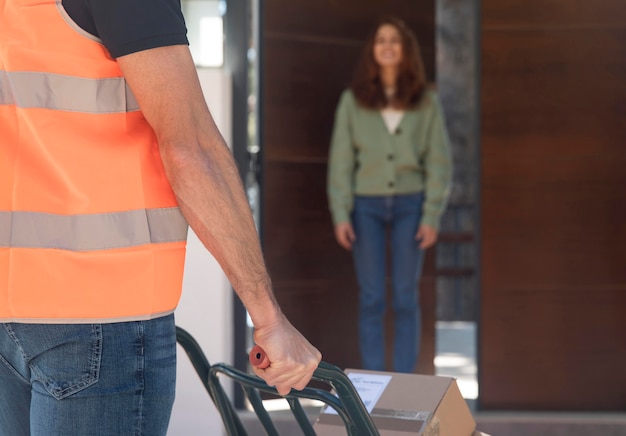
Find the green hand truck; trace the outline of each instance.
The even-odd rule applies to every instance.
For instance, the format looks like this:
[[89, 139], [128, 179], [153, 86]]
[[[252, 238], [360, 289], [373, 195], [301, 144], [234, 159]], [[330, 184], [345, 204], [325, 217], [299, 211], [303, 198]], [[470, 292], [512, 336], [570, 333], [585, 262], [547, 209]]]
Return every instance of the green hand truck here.
[[[269, 386], [260, 378], [223, 363], [210, 364], [196, 340], [184, 329], [177, 327], [176, 332], [177, 341], [185, 351], [209, 395], [219, 412], [226, 430], [229, 436], [247, 436], [247, 433], [235, 409], [219, 381], [220, 374], [230, 378], [240, 385], [268, 436], [279, 436], [278, 432], [268, 412], [265, 408], [260, 393], [264, 392], [281, 397], [275, 388]], [[303, 398], [318, 400], [333, 408], [342, 419], [347, 431], [347, 436], [379, 436], [379, 433], [351, 381], [341, 369], [322, 360], [314, 374], [312, 379], [325, 383], [335, 391], [337, 396], [323, 389], [308, 386], [301, 391], [293, 390], [287, 395], [281, 396], [287, 401], [295, 419], [305, 436], [316, 436], [315, 431], [300, 402]]]

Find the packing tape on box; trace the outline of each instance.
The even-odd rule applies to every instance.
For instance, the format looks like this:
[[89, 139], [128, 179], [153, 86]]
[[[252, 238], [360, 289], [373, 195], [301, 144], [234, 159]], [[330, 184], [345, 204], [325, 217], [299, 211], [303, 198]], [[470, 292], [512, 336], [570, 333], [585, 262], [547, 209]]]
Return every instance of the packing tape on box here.
[[423, 411], [410, 411], [391, 409], [374, 408], [370, 414], [378, 430], [389, 430], [413, 432], [420, 431], [425, 436], [439, 436], [439, 425], [437, 419], [433, 420], [431, 412]]

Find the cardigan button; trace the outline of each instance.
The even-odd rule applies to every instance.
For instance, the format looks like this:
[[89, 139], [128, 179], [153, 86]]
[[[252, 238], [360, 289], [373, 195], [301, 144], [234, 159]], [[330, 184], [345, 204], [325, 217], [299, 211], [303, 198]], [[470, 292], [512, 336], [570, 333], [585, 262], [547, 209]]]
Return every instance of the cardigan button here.
[[394, 182], [389, 182], [388, 184], [389, 188], [393, 188], [394, 186]]
[[393, 154], [389, 154], [388, 156], [388, 160], [390, 160], [390, 161], [394, 159], [394, 155]]

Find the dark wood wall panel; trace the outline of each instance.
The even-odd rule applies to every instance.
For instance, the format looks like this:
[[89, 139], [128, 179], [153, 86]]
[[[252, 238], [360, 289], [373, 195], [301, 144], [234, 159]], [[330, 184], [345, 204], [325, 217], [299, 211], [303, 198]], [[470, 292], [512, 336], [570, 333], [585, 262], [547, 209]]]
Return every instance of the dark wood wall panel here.
[[[289, 319], [322, 351], [325, 360], [341, 367], [358, 367], [360, 363], [357, 340], [357, 288], [350, 254], [339, 247], [335, 241], [326, 195], [327, 156], [335, 109], [341, 92], [347, 85], [367, 34], [378, 17], [384, 13], [393, 13], [403, 18], [415, 31], [420, 40], [428, 74], [434, 79], [434, 0], [394, 0], [383, 2], [376, 0], [270, 0], [263, 2], [262, 42], [263, 64], [262, 74], [263, 98], [261, 105], [263, 124], [262, 150], [263, 156], [263, 237], [265, 254], [277, 298]], [[425, 310], [425, 335], [419, 371], [433, 373], [434, 341], [434, 280], [430, 271], [434, 270], [433, 262], [429, 260], [430, 270], [424, 274], [422, 300]]]
[[498, 27], [509, 29], [516, 27], [534, 28], [545, 27], [549, 30], [554, 30], [562, 26], [613, 28], [626, 25], [626, 3], [621, 0], [579, 0], [575, 1], [559, 0], [504, 0], [499, 2], [495, 0], [488, 0], [481, 3], [482, 26], [484, 30], [491, 30]]
[[615, 0], [572, 2], [568, 0], [483, 0], [482, 5], [481, 150], [481, 261], [482, 281], [479, 364], [480, 406], [487, 409], [568, 410], [623, 410], [626, 406], [626, 375], [622, 369], [626, 354], [623, 337], [626, 329], [626, 318], [622, 315], [626, 300], [626, 155], [624, 151], [626, 95], [626, 2]]
[[269, 0], [264, 3], [265, 12], [264, 23], [265, 37], [281, 37], [286, 39], [307, 40], [316, 40], [321, 43], [326, 42], [362, 42], [376, 19], [383, 14], [390, 13], [402, 18], [412, 27], [420, 41], [424, 42], [423, 50], [428, 64], [432, 71], [434, 56], [433, 36], [435, 21], [434, 1], [430, 0], [365, 0], [361, 1], [351, 0], [322, 0], [313, 2], [302, 0], [291, 1], [287, 0]]
[[329, 48], [320, 47], [320, 43], [268, 37], [266, 41], [266, 65], [274, 65], [278, 67], [266, 72], [265, 82], [267, 87], [266, 93], [272, 93], [263, 102], [266, 131], [266, 142], [264, 150], [265, 161], [298, 160], [304, 161], [313, 159], [321, 163], [326, 163], [334, 113], [334, 108], [356, 61], [361, 45], [355, 41], [332, 44]]

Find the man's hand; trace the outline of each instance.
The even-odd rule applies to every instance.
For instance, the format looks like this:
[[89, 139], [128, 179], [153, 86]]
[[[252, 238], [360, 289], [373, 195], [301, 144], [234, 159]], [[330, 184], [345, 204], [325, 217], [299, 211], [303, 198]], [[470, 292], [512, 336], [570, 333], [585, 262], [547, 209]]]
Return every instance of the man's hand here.
[[351, 250], [353, 242], [357, 239], [353, 229], [351, 223], [347, 222], [338, 223], [335, 227], [335, 235], [336, 239], [340, 246], [347, 250]]
[[298, 330], [293, 327], [285, 317], [281, 315], [274, 324], [269, 325], [256, 329], [254, 335], [254, 342], [264, 350], [270, 363], [266, 369], [253, 368], [255, 374], [262, 378], [271, 386], [275, 386], [279, 394], [284, 395], [288, 394], [291, 389], [301, 390], [306, 387], [321, 359], [321, 353], [306, 340]]
[[421, 241], [419, 247], [424, 250], [430, 247], [436, 243], [438, 233], [436, 229], [426, 224], [421, 224], [415, 237], [416, 241]]

